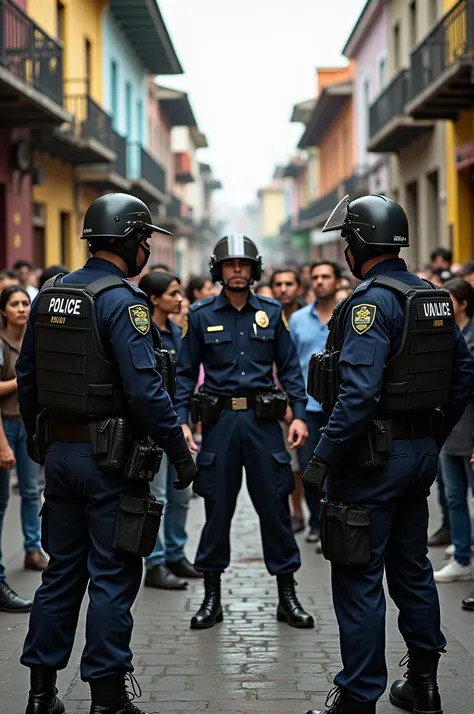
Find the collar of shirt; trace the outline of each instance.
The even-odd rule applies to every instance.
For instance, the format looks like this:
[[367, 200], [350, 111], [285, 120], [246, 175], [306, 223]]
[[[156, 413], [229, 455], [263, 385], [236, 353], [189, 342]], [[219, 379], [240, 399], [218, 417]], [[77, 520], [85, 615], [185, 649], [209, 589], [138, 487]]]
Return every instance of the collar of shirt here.
[[[224, 308], [230, 306], [232, 307], [225, 294], [224, 289], [216, 298], [213, 305], [213, 310], [216, 311]], [[258, 299], [251, 291], [248, 295], [247, 303], [244, 307], [244, 309], [249, 305], [253, 308], [257, 310], [261, 309], [261, 305], [258, 301]]]
[[4, 332], [1, 332], [0, 335], [1, 340], [9, 347], [18, 354], [19, 354], [19, 350], [17, 346], [12, 342], [10, 341]]
[[364, 281], [377, 275], [387, 273], [385, 272], [399, 271], [403, 271], [407, 272], [408, 270], [407, 266], [404, 260], [400, 258], [391, 258], [380, 262], [375, 265], [368, 271], [364, 277]]
[[127, 277], [124, 273], [120, 268], [110, 261], [100, 258], [94, 257], [90, 257], [83, 268], [90, 269], [100, 270], [106, 272], [117, 275], [120, 277]]

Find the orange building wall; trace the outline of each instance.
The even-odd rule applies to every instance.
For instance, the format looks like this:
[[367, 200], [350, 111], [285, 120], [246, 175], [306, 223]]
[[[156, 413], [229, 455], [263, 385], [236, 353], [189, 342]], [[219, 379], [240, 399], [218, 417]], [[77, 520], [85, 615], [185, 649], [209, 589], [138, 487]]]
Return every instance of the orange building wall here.
[[[319, 144], [319, 195], [324, 196], [335, 188], [345, 179], [352, 175], [354, 166], [353, 125], [353, 100], [351, 97], [337, 115]], [[354, 65], [352, 61], [346, 68], [318, 68], [318, 95], [328, 86], [352, 81], [354, 71]]]

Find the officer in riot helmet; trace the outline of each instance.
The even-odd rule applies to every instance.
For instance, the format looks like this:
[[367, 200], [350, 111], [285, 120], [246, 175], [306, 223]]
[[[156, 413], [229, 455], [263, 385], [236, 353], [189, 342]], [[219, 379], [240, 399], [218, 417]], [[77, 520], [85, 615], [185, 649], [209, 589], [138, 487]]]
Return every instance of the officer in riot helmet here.
[[450, 294], [410, 273], [398, 250], [409, 245], [408, 220], [401, 206], [383, 195], [370, 195], [350, 201], [348, 195], [339, 202], [322, 231], [338, 231], [347, 243], [345, 256], [353, 275], [363, 281], [334, 311], [325, 352], [312, 357], [308, 379], [308, 392], [323, 405], [330, 418], [303, 477], [305, 486], [321, 496], [321, 545], [324, 556], [331, 562], [333, 599], [339, 626], [343, 668], [335, 677], [335, 687], [322, 714], [375, 714], [376, 703], [386, 689], [384, 567], [391, 596], [399, 610], [399, 628], [408, 648], [406, 679], [393, 682], [389, 698], [396, 707], [421, 714], [442, 714], [437, 678], [438, 661], [447, 644], [440, 628], [440, 607], [431, 564], [427, 557], [428, 495], [437, 473], [439, 448], [464, 412], [474, 388], [474, 361], [455, 323]]
[[[198, 471], [194, 485], [195, 492], [204, 498], [206, 518], [195, 560], [195, 568], [204, 575], [204, 598], [200, 608], [190, 621], [193, 629], [209, 628], [222, 621], [221, 576], [230, 563], [230, 528], [245, 467], [248, 492], [260, 519], [265, 564], [270, 574], [276, 576], [278, 591], [277, 619], [297, 628], [312, 628], [315, 620], [304, 609], [296, 596], [294, 574], [300, 566], [300, 554], [293, 534], [288, 497], [294, 489], [294, 477], [278, 421], [284, 418], [289, 400], [295, 418], [289, 428], [289, 446], [292, 450], [303, 444], [307, 436], [305, 417], [306, 395], [295, 347], [280, 303], [272, 299], [251, 293], [250, 286], [261, 277], [262, 261], [256, 245], [246, 236], [236, 233], [223, 237], [215, 247], [210, 263], [211, 279], [223, 285], [221, 294], [192, 304], [183, 328], [181, 348], [177, 363], [177, 387], [175, 403], [190, 449], [195, 449], [191, 430], [187, 425], [189, 413], [194, 423], [202, 422], [203, 440], [197, 459]], [[205, 373], [204, 385], [196, 395], [195, 390], [201, 363]], [[273, 369], [274, 363], [286, 394], [275, 388]]]
[[140, 274], [150, 255], [148, 240], [154, 232], [168, 233], [152, 223], [149, 208], [136, 197], [120, 193], [103, 196], [92, 203], [85, 214], [83, 234], [92, 256], [81, 269], [48, 279], [35, 300], [17, 366], [19, 406], [27, 431], [30, 456], [45, 466], [45, 501], [42, 511], [43, 546], [51, 558], [35, 597], [21, 663], [30, 668], [30, 690], [27, 714], [62, 714], [65, 708], [57, 696], [56, 673], [68, 665], [82, 600], [88, 587], [90, 602], [87, 618], [86, 643], [81, 662], [81, 678], [91, 686], [91, 714], [139, 714], [127, 689], [133, 670], [130, 642], [132, 627], [131, 609], [141, 583], [143, 556], [149, 555], [156, 540], [162, 505], [149, 496], [149, 484], [158, 468], [163, 449], [177, 470], [176, 488], [187, 488], [194, 478], [195, 466], [158, 367], [161, 344], [149, 313], [145, 294], [126, 279]]

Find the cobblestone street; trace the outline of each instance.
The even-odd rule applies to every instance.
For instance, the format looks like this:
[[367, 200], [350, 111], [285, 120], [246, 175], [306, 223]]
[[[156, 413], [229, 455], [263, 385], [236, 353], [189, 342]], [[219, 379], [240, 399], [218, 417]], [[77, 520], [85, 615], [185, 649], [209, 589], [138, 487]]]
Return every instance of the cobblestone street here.
[[[304, 563], [297, 575], [299, 597], [316, 618], [315, 630], [299, 631], [276, 622], [276, 583], [266, 572], [262, 559], [259, 528], [247, 496], [243, 491], [233, 525], [233, 562], [223, 581], [224, 622], [207, 631], [189, 630], [189, 619], [201, 601], [202, 592], [199, 580], [182, 593], [142, 589], [134, 609], [135, 626], [133, 644], [137, 677], [142, 690], [141, 704], [149, 714], [193, 711], [302, 714], [311, 707], [322, 706], [340, 664], [337, 627], [331, 604], [328, 563], [299, 535]], [[460, 600], [470, 589], [469, 583], [440, 586], [443, 611], [443, 624], [450, 651], [442, 658], [441, 681], [445, 714], [472, 714], [474, 697], [474, 617], [460, 610]], [[27, 616], [0, 614], [0, 714], [24, 714], [29, 672], [18, 663], [27, 623]], [[10, 584], [24, 596], [34, 592], [39, 576], [22, 571], [22, 552], [18, 518], [18, 497], [14, 495], [8, 511], [4, 539], [5, 562]], [[60, 674], [59, 687], [68, 714], [89, 712], [88, 687], [79, 680], [78, 667], [83, 640], [82, 633], [77, 638], [70, 666]], [[398, 662], [406, 652], [397, 630], [395, 609], [389, 603], [387, 647], [391, 678], [399, 676]], [[190, 542], [187, 555], [193, 557], [203, 517], [203, 505], [201, 499], [192, 499], [189, 523]], [[378, 708], [380, 714], [396, 713], [385, 695]], [[439, 566], [444, 554], [434, 552], [433, 563]], [[435, 513], [431, 527], [437, 526]]]

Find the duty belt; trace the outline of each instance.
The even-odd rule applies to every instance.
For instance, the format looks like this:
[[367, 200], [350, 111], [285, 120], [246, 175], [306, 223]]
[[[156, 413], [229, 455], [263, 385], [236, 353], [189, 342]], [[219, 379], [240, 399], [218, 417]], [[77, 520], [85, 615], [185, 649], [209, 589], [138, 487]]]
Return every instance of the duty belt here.
[[255, 407], [255, 396], [250, 396], [246, 397], [219, 397], [219, 408], [234, 411], [243, 411], [251, 409]]
[[429, 437], [434, 435], [434, 426], [431, 421], [421, 422], [403, 422], [394, 420], [392, 423], [392, 438], [402, 440], [412, 440]]
[[51, 437], [52, 441], [78, 442], [77, 443], [91, 442], [91, 437], [89, 425], [86, 425], [51, 423]]

